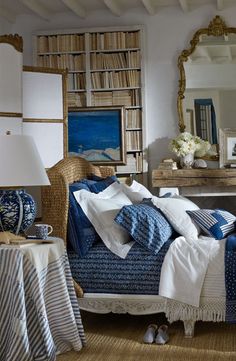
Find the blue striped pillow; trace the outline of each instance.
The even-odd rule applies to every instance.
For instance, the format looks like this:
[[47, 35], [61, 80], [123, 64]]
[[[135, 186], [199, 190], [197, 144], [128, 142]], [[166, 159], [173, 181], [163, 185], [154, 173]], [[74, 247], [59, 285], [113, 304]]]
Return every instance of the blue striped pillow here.
[[200, 209], [193, 211], [186, 211], [190, 216], [199, 226], [206, 234], [218, 240], [225, 238], [227, 235], [235, 230], [235, 225], [236, 217], [228, 211], [220, 209], [211, 210], [209, 209]]
[[115, 222], [125, 228], [135, 241], [153, 253], [157, 254], [166, 241], [171, 237], [173, 229], [162, 213], [153, 205], [151, 201], [146, 201], [139, 204], [124, 206], [115, 218]]

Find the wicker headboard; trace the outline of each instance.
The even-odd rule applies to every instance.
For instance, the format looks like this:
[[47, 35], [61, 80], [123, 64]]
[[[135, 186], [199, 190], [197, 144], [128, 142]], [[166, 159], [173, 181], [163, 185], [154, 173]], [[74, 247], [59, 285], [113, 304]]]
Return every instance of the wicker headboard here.
[[66, 244], [67, 232], [68, 209], [69, 203], [69, 184], [79, 180], [85, 178], [89, 175], [94, 174], [105, 178], [114, 174], [114, 169], [111, 167], [100, 166], [100, 167], [93, 165], [84, 159], [79, 157], [69, 157], [63, 159], [47, 171], [48, 176], [52, 185], [46, 187], [42, 187], [42, 218], [44, 223], [47, 223], [53, 226], [53, 235], [62, 238]]

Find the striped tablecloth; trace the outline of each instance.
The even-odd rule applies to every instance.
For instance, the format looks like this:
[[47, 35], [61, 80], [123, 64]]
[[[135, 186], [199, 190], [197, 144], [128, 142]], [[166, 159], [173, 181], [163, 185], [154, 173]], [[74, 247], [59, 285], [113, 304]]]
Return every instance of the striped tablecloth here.
[[72, 349], [79, 351], [85, 343], [84, 332], [67, 257], [62, 239], [55, 239], [53, 244], [35, 245], [19, 248], [13, 246], [6, 248], [0, 246], [0, 361], [52, 361], [56, 359], [56, 354], [68, 351]]

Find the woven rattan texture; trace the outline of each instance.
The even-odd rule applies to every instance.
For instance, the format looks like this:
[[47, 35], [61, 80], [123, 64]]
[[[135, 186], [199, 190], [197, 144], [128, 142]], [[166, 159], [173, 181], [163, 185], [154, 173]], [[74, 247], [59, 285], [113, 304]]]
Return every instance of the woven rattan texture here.
[[114, 174], [114, 169], [111, 167], [95, 166], [84, 159], [79, 157], [69, 157], [63, 159], [47, 171], [48, 176], [52, 185], [46, 187], [42, 187], [42, 219], [44, 223], [52, 224], [53, 228], [53, 236], [62, 238], [66, 244], [67, 232], [67, 227], [69, 200], [69, 184], [87, 177], [92, 174], [94, 174], [105, 178], [106, 177]]

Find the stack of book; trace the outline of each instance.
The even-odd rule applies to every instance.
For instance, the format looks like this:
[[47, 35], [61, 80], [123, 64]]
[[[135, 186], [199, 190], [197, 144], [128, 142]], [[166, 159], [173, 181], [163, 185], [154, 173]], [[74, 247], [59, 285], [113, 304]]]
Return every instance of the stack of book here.
[[176, 162], [171, 159], [165, 159], [159, 164], [158, 168], [161, 169], [170, 170], [174, 170], [178, 169], [177, 166]]
[[136, 159], [133, 154], [128, 154], [127, 156], [126, 165], [122, 166], [118, 166], [116, 167], [116, 171], [119, 173], [136, 173], [137, 169], [136, 163]]

